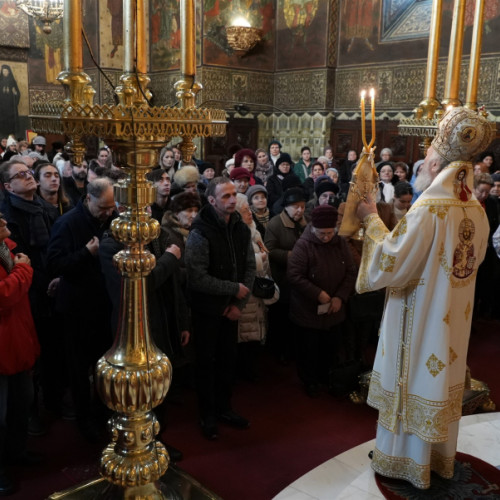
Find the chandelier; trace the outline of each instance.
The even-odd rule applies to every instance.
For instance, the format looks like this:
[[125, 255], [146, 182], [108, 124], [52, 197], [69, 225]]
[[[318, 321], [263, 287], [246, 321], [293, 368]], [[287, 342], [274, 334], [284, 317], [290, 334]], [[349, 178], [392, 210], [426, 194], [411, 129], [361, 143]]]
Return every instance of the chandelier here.
[[58, 19], [62, 18], [64, 9], [64, 0], [16, 0], [17, 7], [29, 15], [40, 20], [43, 25], [43, 30], [46, 34], [50, 34], [52, 30], [51, 23]]

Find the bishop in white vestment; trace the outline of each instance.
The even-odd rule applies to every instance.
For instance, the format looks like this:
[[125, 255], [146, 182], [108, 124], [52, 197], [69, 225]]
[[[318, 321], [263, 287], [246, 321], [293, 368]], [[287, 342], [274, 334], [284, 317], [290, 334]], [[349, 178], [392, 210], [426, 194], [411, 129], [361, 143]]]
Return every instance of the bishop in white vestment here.
[[373, 201], [361, 202], [357, 213], [366, 225], [362, 259], [356, 287], [359, 293], [387, 287], [386, 302], [367, 403], [379, 410], [376, 444], [371, 467], [384, 476], [409, 480], [416, 488], [429, 488], [431, 469], [447, 479], [452, 477], [466, 371], [466, 359], [474, 299], [474, 289], [477, 270], [485, 255], [489, 230], [486, 214], [472, 193], [473, 181], [473, 165], [458, 158], [469, 159], [487, 146], [492, 137], [490, 123], [473, 111], [456, 107], [445, 115], [421, 171], [421, 182], [430, 185], [391, 233], [377, 215]]

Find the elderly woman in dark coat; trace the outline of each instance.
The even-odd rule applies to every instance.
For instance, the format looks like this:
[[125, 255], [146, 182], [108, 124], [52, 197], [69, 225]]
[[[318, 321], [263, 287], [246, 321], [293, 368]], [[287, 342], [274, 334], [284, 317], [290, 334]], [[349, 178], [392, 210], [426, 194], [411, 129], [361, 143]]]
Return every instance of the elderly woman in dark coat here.
[[354, 288], [357, 273], [352, 257], [345, 240], [336, 234], [337, 209], [329, 205], [323, 205], [313, 209], [311, 222], [295, 245], [288, 260], [288, 277], [291, 289], [290, 296], [290, 318], [297, 326], [297, 341], [301, 354], [297, 360], [299, 375], [309, 396], [314, 397], [318, 395], [319, 385], [327, 380], [328, 371], [335, 357], [335, 347], [339, 336], [338, 325], [345, 319], [347, 301]]
[[284, 360], [291, 356], [292, 346], [292, 328], [288, 319], [289, 299], [289, 286], [287, 275], [288, 258], [296, 242], [302, 233], [306, 225], [304, 214], [306, 198], [304, 190], [299, 186], [285, 191], [283, 199], [284, 208], [282, 212], [271, 219], [267, 225], [264, 242], [269, 252], [269, 259], [273, 278], [277, 283], [280, 290], [280, 300], [271, 306], [269, 312], [269, 325], [268, 344], [280, 360]]

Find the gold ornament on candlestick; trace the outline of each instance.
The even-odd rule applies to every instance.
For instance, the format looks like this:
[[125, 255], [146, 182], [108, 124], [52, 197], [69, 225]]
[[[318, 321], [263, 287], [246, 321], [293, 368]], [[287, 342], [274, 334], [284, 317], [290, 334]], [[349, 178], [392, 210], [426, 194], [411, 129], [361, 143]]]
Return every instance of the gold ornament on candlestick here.
[[375, 120], [375, 92], [372, 88], [370, 91], [371, 105], [371, 110], [372, 136], [369, 144], [367, 143], [366, 134], [365, 111], [365, 99], [366, 93], [363, 89], [361, 93], [361, 124], [363, 148], [360, 159], [353, 172], [351, 180], [344, 214], [339, 232], [339, 235], [349, 237], [356, 239], [362, 239], [362, 222], [358, 217], [356, 212], [359, 202], [370, 196], [375, 199], [378, 190], [379, 182], [379, 177], [374, 164], [375, 139], [376, 135]]
[[[185, 161], [189, 161], [196, 148], [193, 143], [194, 137], [216, 137], [225, 135], [226, 118], [224, 110], [195, 108], [195, 96], [202, 86], [195, 81], [196, 58], [194, 0], [181, 0], [182, 63], [180, 80], [176, 85], [180, 108], [150, 106], [148, 86], [145, 13], [147, 0], [124, 0], [123, 19], [124, 60], [123, 73], [115, 90], [119, 105], [93, 105], [94, 90], [90, 78], [82, 70], [81, 0], [65, 0], [64, 32], [65, 68], [58, 77], [67, 92], [65, 101], [34, 106], [35, 114], [31, 116], [33, 128], [39, 132], [63, 133], [71, 139], [76, 163], [81, 160], [85, 151], [83, 140], [85, 136], [98, 136], [115, 151], [117, 162], [130, 176], [115, 185], [115, 200], [128, 208], [111, 224], [112, 235], [124, 245], [124, 250], [115, 255], [113, 261], [123, 277], [119, 326], [113, 345], [97, 363], [95, 380], [97, 389], [106, 405], [116, 413], [109, 421], [111, 441], [102, 453], [100, 471], [103, 479], [99, 486], [103, 498], [135, 500], [158, 500], [166, 498], [157, 482], [168, 470], [169, 456], [163, 444], [155, 440], [160, 425], [151, 411], [162, 402], [169, 389], [172, 369], [169, 359], [155, 346], [149, 331], [146, 278], [155, 265], [155, 257], [144, 247], [159, 235], [159, 223], [148, 215], [147, 207], [156, 200], [155, 188], [145, 175], [158, 162], [158, 150], [175, 137], [183, 137], [181, 147]], [[95, 481], [54, 498], [91, 498], [82, 491], [97, 487]]]

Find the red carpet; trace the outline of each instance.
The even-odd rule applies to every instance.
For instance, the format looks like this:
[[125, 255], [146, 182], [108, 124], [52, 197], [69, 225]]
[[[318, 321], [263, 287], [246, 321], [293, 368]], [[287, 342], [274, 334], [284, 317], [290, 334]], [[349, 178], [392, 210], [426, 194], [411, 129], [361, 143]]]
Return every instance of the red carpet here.
[[456, 453], [454, 475], [452, 479], [445, 479], [436, 474], [432, 473], [431, 478], [431, 487], [427, 490], [419, 490], [406, 481], [382, 477], [376, 473], [375, 478], [380, 490], [387, 500], [398, 500], [402, 499], [409, 500], [433, 499], [452, 500], [494, 499], [498, 500], [500, 492], [500, 470], [493, 466], [475, 457], [462, 453]]
[[[234, 409], [251, 420], [251, 429], [240, 431], [220, 426], [220, 439], [215, 442], [206, 441], [201, 435], [197, 422], [196, 399], [193, 389], [184, 390], [181, 401], [170, 405], [168, 428], [163, 437], [165, 441], [180, 449], [186, 458], [177, 465], [226, 500], [269, 500], [296, 479], [327, 460], [361, 443], [374, 438], [377, 412], [365, 405], [355, 405], [347, 399], [337, 399], [323, 392], [318, 399], [309, 399], [302, 390], [293, 365], [280, 366], [263, 352], [258, 369], [259, 383], [238, 382], [235, 388]], [[59, 420], [52, 423], [48, 435], [30, 440], [31, 448], [46, 454], [46, 462], [40, 467], [12, 469], [14, 478], [19, 481], [21, 490], [10, 498], [14, 500], [40, 500], [55, 492], [96, 476], [101, 447], [87, 444], [76, 431], [74, 423]], [[474, 378], [485, 381], [490, 387], [493, 401], [500, 401], [500, 381], [497, 366], [500, 355], [500, 322], [482, 322], [474, 325], [469, 352], [469, 364]]]

